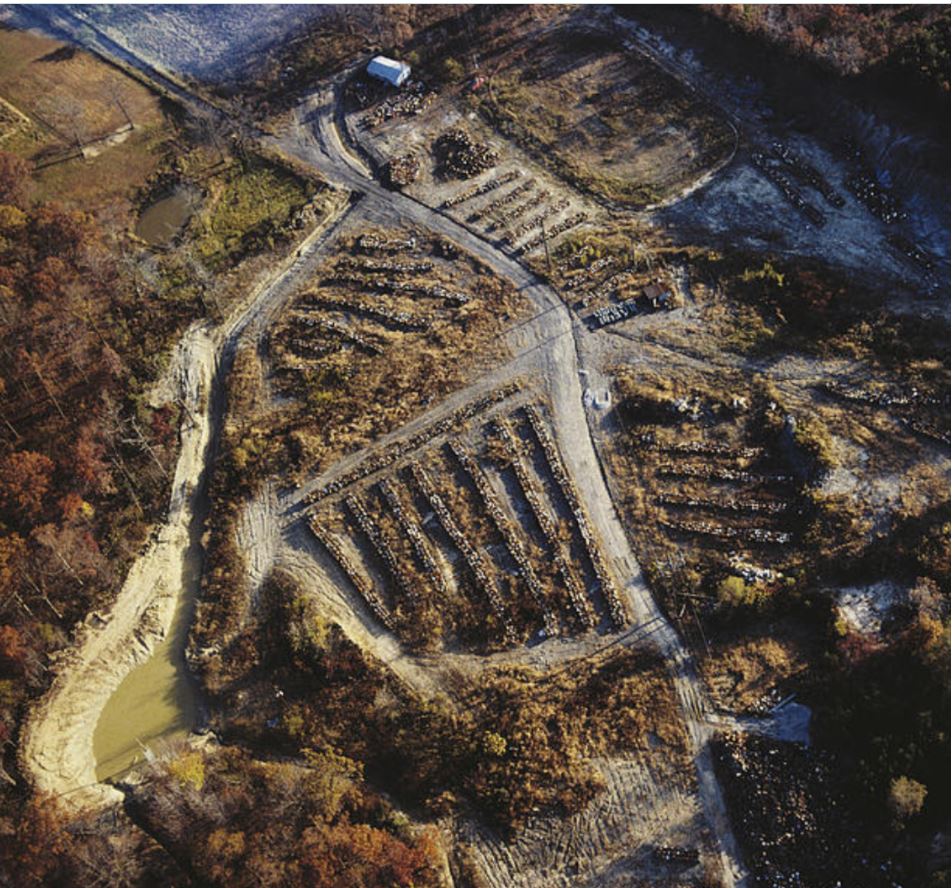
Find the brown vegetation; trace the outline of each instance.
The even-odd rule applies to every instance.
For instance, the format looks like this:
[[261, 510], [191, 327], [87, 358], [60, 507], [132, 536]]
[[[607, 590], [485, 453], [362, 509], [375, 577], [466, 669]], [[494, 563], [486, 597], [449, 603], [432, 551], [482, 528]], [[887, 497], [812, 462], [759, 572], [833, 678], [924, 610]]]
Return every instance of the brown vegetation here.
[[880, 66], [903, 75], [913, 82], [949, 93], [949, 16], [947, 8], [899, 5], [880, 8], [839, 5], [810, 4], [799, 6], [758, 7], [751, 5], [713, 5], [706, 8], [710, 13], [725, 20], [734, 28], [757, 37], [792, 54], [806, 57], [847, 75], [855, 75]]
[[[399, 426], [429, 401], [459, 386], [477, 366], [485, 366], [492, 356], [506, 354], [499, 333], [524, 310], [525, 304], [511, 287], [453, 245], [419, 231], [377, 233], [379, 239], [414, 245], [383, 252], [363, 246], [372, 241], [352, 237], [345, 242], [336, 261], [328, 261], [318, 272], [315, 289], [301, 295], [271, 335], [271, 351], [278, 390], [296, 400], [299, 406], [288, 430], [294, 448], [296, 468], [312, 472], [336, 457]], [[380, 270], [347, 264], [345, 257], [374, 256]], [[408, 265], [416, 279], [407, 280], [398, 267]], [[433, 270], [416, 271], [424, 259]], [[363, 290], [373, 300], [354, 296]]]
[[362, 781], [360, 764], [329, 750], [307, 750], [300, 763], [255, 760], [248, 752], [232, 747], [209, 753], [183, 752], [152, 768], [144, 783], [133, 791], [131, 807], [135, 817], [157, 837], [176, 859], [186, 863], [191, 874], [205, 884], [252, 886], [358, 885], [373, 888], [438, 885], [439, 840], [435, 830], [412, 829], [403, 815]]
[[471, 683], [465, 679], [453, 693], [460, 703], [441, 697], [423, 702], [346, 639], [336, 626], [323, 622], [309, 598], [287, 576], [276, 574], [261, 595], [265, 608], [227, 655], [237, 668], [213, 696], [214, 720], [226, 738], [259, 748], [334, 750], [363, 765], [366, 778], [412, 809], [443, 815], [473, 805], [480, 814], [507, 831], [517, 830], [535, 813], [564, 815], [580, 810], [599, 788], [599, 776], [585, 761], [592, 756], [635, 749], [647, 751], [660, 740], [672, 775], [681, 773], [688, 759], [688, 744], [676, 715], [677, 706], [662, 665], [650, 655], [626, 650], [581, 668], [579, 674], [564, 672], [549, 678], [521, 669], [488, 674]]

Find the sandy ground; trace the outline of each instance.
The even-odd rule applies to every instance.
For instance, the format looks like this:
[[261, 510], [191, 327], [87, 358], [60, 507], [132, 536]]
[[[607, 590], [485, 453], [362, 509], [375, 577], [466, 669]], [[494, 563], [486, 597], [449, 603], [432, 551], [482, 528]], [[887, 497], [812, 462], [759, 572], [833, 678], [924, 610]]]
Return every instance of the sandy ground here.
[[278, 508], [277, 495], [273, 485], [268, 485], [246, 505], [239, 517], [236, 533], [239, 550], [246, 554], [246, 574], [249, 585], [249, 599], [251, 608], [255, 607], [260, 587], [271, 571], [274, 564], [280, 539], [278, 532], [277, 512]]
[[62, 797], [79, 808], [122, 799], [120, 791], [96, 782], [92, 736], [105, 703], [131, 669], [146, 660], [171, 623], [180, 589], [174, 578], [182, 577], [197, 484], [202, 472], [211, 435], [209, 393], [216, 353], [215, 343], [206, 325], [198, 324], [190, 328], [174, 354], [173, 367], [187, 411], [181, 432], [181, 448], [173, 482], [167, 521], [153, 536], [144, 553], [132, 566], [114, 606], [102, 620], [91, 618], [79, 630], [75, 645], [56, 665], [56, 676], [49, 691], [27, 720], [20, 749], [21, 763], [38, 790]]
[[220, 418], [220, 408], [212, 391], [223, 383], [219, 369], [224, 352], [233, 347], [248, 325], [266, 323], [272, 303], [286, 299], [300, 275], [309, 273], [326, 230], [346, 206], [343, 192], [336, 211], [309, 233], [293, 253], [269, 274], [256, 281], [222, 326], [212, 330], [207, 323], [192, 325], [176, 349], [170, 369], [156, 391], [167, 391], [170, 380], [186, 407], [180, 432], [180, 453], [172, 486], [166, 523], [155, 531], [145, 551], [133, 565], [112, 608], [101, 620], [94, 615], [80, 628], [74, 645], [56, 664], [53, 684], [27, 719], [20, 748], [21, 765], [37, 789], [63, 798], [76, 807], [90, 807], [121, 800], [120, 791], [96, 782], [92, 737], [102, 710], [125, 676], [136, 666], [146, 661], [169, 631], [181, 593], [185, 554], [192, 541], [192, 521], [201, 493], [201, 479], [207, 463], [214, 425]]
[[[470, 843], [491, 888], [518, 888], [585, 886], [630, 886], [633, 876], [643, 880], [659, 866], [650, 858], [650, 845], [698, 847], [698, 836], [704, 832], [703, 815], [692, 787], [658, 776], [652, 768], [649, 756], [627, 756], [593, 760], [607, 787], [585, 810], [565, 820], [533, 819], [513, 842], [505, 843], [492, 833], [472, 822], [462, 825], [459, 836]], [[663, 867], [653, 874], [662, 875]]]

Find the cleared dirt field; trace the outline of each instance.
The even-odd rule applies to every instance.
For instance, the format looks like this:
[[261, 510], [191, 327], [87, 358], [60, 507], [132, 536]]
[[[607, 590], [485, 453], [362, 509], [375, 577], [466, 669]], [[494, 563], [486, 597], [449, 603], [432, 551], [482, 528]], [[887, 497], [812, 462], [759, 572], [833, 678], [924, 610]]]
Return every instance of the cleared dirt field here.
[[543, 35], [537, 42], [511, 50], [491, 79], [485, 108], [499, 128], [547, 161], [567, 178], [599, 195], [634, 206], [656, 203], [672, 195], [727, 157], [733, 149], [734, 135], [723, 117], [640, 53], [620, 47], [614, 40], [593, 33], [564, 29]]

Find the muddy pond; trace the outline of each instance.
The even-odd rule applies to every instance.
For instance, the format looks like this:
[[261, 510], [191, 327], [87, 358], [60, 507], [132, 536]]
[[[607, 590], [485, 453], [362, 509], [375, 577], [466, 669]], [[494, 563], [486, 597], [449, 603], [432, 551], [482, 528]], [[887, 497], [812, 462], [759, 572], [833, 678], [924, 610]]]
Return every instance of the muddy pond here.
[[184, 185], [179, 185], [155, 201], [143, 211], [135, 228], [136, 235], [152, 246], [161, 246], [167, 244], [175, 235], [179, 233], [199, 206], [201, 201], [201, 191], [195, 187]]
[[170, 740], [185, 737], [198, 723], [200, 705], [196, 686], [186, 667], [184, 651], [202, 570], [202, 553], [198, 539], [194, 538], [185, 555], [181, 588], [172, 625], [166, 637], [154, 650], [149, 659], [129, 673], [109, 699], [100, 716], [93, 735], [93, 747], [97, 780], [104, 781], [117, 777], [145, 758], [147, 748], [160, 738]]

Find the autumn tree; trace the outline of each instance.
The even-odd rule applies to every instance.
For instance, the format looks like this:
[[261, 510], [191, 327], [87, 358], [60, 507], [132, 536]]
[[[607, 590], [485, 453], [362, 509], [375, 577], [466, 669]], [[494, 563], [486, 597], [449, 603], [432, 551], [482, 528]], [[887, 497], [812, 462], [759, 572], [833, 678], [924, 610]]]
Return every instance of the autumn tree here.
[[13, 451], [0, 461], [0, 504], [6, 512], [23, 524], [32, 524], [42, 514], [46, 496], [50, 486], [54, 464], [47, 456], [33, 451]]
[[6, 152], [0, 151], [0, 204], [8, 204], [23, 210], [28, 205], [33, 186], [31, 175], [31, 165], [19, 156]]
[[28, 654], [28, 649], [20, 632], [16, 627], [9, 625], [0, 626], [0, 665], [5, 665], [17, 671]]
[[53, 798], [37, 795], [24, 805], [17, 818], [13, 835], [0, 839], [0, 871], [6, 878], [5, 884], [23, 886], [33, 886], [65, 884], [66, 868], [63, 864], [74, 848], [74, 839], [67, 827], [66, 819]]

